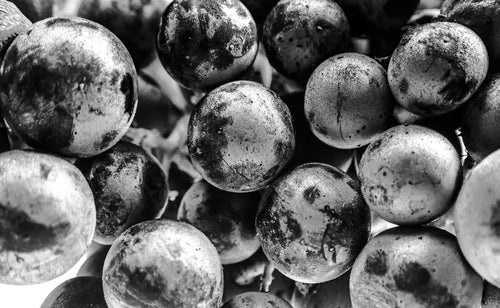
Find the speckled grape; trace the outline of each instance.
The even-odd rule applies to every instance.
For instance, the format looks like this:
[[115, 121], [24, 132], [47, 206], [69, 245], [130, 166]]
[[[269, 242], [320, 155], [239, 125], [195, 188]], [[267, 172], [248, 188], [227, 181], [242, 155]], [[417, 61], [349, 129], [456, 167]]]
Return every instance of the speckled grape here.
[[142, 148], [129, 142], [121, 141], [109, 150], [95, 157], [77, 160], [75, 164], [80, 168], [87, 179], [94, 195], [97, 214], [97, 222], [94, 240], [100, 244], [111, 245], [116, 238], [128, 228], [137, 223], [147, 220], [158, 218], [164, 209], [167, 201], [168, 192], [167, 177], [158, 161]]
[[358, 148], [371, 142], [381, 133], [390, 127], [392, 120], [391, 116], [394, 104], [390, 89], [387, 80], [387, 74], [384, 68], [374, 60], [364, 55], [353, 53], [345, 53], [330, 58], [317, 67], [308, 82], [306, 89], [304, 110], [310, 126], [315, 136], [328, 145], [338, 148], [347, 149]]
[[31, 151], [22, 151], [16, 150], [0, 154], [0, 283], [15, 284], [34, 284], [48, 281], [66, 272], [83, 256], [90, 244], [94, 233], [96, 218], [95, 208], [92, 192], [81, 172], [70, 163], [61, 158]]
[[307, 78], [318, 65], [329, 57], [347, 50], [349, 42], [349, 24], [343, 11], [334, 1], [324, 0], [281, 0], [270, 12], [264, 24], [263, 41], [270, 62], [280, 73], [293, 78]]
[[164, 67], [173, 78], [185, 87], [198, 90], [210, 90], [217, 86], [233, 80], [246, 71], [252, 64], [257, 54], [258, 46], [256, 25], [248, 9], [238, 0], [177, 0], [167, 7], [161, 19], [159, 32], [157, 38], [157, 53]]
[[125, 133], [132, 121], [137, 103], [137, 85], [136, 72], [130, 55], [121, 42], [110, 32], [96, 23], [84, 19], [74, 18], [50, 18], [34, 24], [31, 31], [21, 34], [8, 49], [0, 70], [0, 95], [3, 116], [10, 126], [28, 145], [68, 156], [85, 157], [99, 154], [114, 145]]
[[489, 63], [487, 50], [480, 38], [471, 30], [457, 23], [443, 22], [436, 22], [412, 28], [406, 32], [391, 58], [388, 69], [388, 78], [390, 87], [397, 101], [408, 110], [419, 115], [430, 116], [451, 112], [469, 99], [479, 87], [486, 77]]
[[152, 220], [135, 225], [122, 234], [113, 244], [106, 258], [103, 271], [103, 285], [105, 298], [109, 308], [147, 307], [152, 308], [172, 307], [181, 308], [203, 308], [220, 307], [222, 299], [223, 285], [223, 272], [217, 251], [208, 238], [189, 224], [167, 220]]
[[256, 220], [257, 231], [263, 251], [275, 267], [286, 276], [297, 281], [307, 283], [319, 283], [335, 279], [349, 270], [358, 254], [366, 243], [370, 232], [370, 212], [361, 195], [359, 183], [335, 167], [317, 163], [312, 163], [299, 166], [276, 180], [267, 188], [261, 200], [261, 204]]
[[222, 190], [234, 192], [247, 192], [262, 189], [275, 178], [291, 158], [295, 147], [295, 141], [294, 130], [290, 113], [287, 107], [277, 95], [267, 88], [257, 83], [248, 81], [237, 81], [219, 87], [207, 94], [196, 106], [190, 118], [187, 143], [190, 156], [194, 165], [207, 182]]

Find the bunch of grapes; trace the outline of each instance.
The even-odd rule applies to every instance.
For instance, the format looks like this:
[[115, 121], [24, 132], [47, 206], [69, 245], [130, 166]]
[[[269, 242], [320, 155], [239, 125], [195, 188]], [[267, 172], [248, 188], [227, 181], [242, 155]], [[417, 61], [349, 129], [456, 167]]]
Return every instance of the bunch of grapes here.
[[[500, 2], [491, 0], [399, 1], [379, 0], [0, 0], [0, 284], [27, 286], [50, 282], [79, 264], [78, 273], [52, 290], [42, 303], [43, 308], [73, 307], [278, 308], [500, 307], [500, 92], [499, 57]], [[1, 307], [20, 307], [3, 301]]]

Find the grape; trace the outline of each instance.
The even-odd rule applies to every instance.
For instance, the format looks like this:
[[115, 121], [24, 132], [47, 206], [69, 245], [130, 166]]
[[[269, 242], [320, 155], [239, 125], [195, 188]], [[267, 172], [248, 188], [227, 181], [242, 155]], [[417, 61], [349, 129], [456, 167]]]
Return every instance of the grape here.
[[132, 121], [137, 102], [137, 84], [135, 68], [127, 51], [121, 42], [110, 32], [98, 24], [79, 18], [52, 18], [35, 23], [31, 31], [19, 35], [7, 51], [0, 73], [0, 96], [2, 103], [3, 116], [9, 125], [28, 145], [68, 156], [84, 157], [99, 154], [114, 145], [125, 133]]
[[349, 24], [342, 10], [334, 1], [324, 0], [281, 0], [270, 12], [265, 22], [262, 39], [270, 62], [280, 73], [293, 78], [308, 78], [316, 66], [329, 57], [346, 50], [349, 42]]
[[256, 193], [239, 194], [222, 191], [201, 180], [193, 184], [184, 196], [178, 211], [178, 220], [191, 224], [201, 231], [210, 239], [217, 249], [223, 265], [237, 263], [242, 261], [248, 258], [256, 252], [260, 246], [255, 229], [255, 218], [257, 209], [260, 199], [260, 195]]
[[207, 182], [222, 190], [234, 192], [247, 192], [261, 189], [274, 179], [292, 157], [295, 146], [294, 130], [290, 113], [286, 105], [272, 91], [257, 83], [248, 81], [238, 81], [223, 85], [206, 95], [197, 105], [190, 118], [188, 134], [188, 145], [189, 153], [194, 165]]
[[113, 244], [106, 258], [103, 271], [103, 284], [105, 298], [109, 308], [140, 307], [174, 307], [178, 308], [209, 307], [219, 307], [222, 299], [223, 277], [222, 267], [216, 249], [206, 236], [190, 225], [185, 223], [166, 220], [155, 220], [141, 223], [132, 227], [122, 234]]
[[500, 139], [499, 141], [500, 131], [498, 125], [500, 117], [500, 100], [497, 98], [500, 93], [500, 76], [492, 73], [477, 92], [471, 99], [463, 116], [462, 127], [462, 136], [469, 155], [477, 161], [481, 160], [496, 150], [500, 148]]
[[480, 38], [471, 30], [459, 24], [447, 22], [437, 22], [410, 29], [403, 37], [391, 58], [388, 70], [388, 79], [392, 92], [399, 103], [408, 110], [419, 115], [430, 116], [449, 112], [457, 108], [471, 97], [485, 79], [488, 68], [488, 57], [486, 49]]
[[500, 287], [500, 240], [500, 191], [497, 186], [500, 180], [500, 151], [495, 151], [470, 171], [456, 200], [454, 213], [456, 233], [460, 247], [467, 260], [476, 271], [480, 275], [486, 280], [497, 287]]
[[499, 68], [500, 58], [500, 39], [496, 34], [500, 28], [500, 4], [495, 0], [484, 0], [480, 1], [462, 0], [445, 0], [441, 8], [441, 13], [445, 16], [444, 20], [461, 24], [473, 30], [482, 40], [485, 44], [490, 58], [490, 72], [497, 72]]
[[239, 295], [233, 298], [224, 304], [221, 308], [283, 308], [293, 308], [287, 302], [273, 295], [267, 293], [257, 292], [247, 292]]
[[95, 207], [91, 190], [80, 171], [64, 159], [41, 153], [15, 150], [0, 154], [0, 283], [15, 284], [33, 284], [48, 281], [66, 272], [82, 257], [89, 246], [95, 229]]
[[77, 277], [66, 281], [61, 284], [51, 292], [42, 304], [40, 308], [67, 308], [71, 307], [78, 308], [108, 308], [105, 301], [100, 277]]
[[236, 78], [251, 66], [257, 54], [258, 46], [256, 25], [248, 9], [238, 0], [177, 0], [167, 7], [161, 19], [157, 42], [157, 51], [162, 64], [172, 77], [185, 87], [197, 90], [208, 90]]
[[378, 308], [401, 307], [479, 307], [483, 288], [481, 279], [467, 263], [460, 251], [455, 237], [447, 232], [436, 228], [428, 227], [398, 227], [383, 232], [371, 240], [365, 247], [353, 265], [350, 278], [350, 293], [353, 307], [374, 307]]
[[301, 165], [275, 181], [265, 190], [256, 220], [257, 232], [264, 252], [276, 268], [286, 276], [297, 281], [307, 283], [319, 283], [337, 278], [350, 269], [357, 255], [366, 243], [370, 232], [370, 213], [361, 195], [359, 184], [343, 172], [334, 167], [317, 163]]
[[374, 60], [364, 55], [353, 53], [345, 53], [330, 58], [317, 67], [308, 82], [305, 95], [305, 113], [314, 134], [322, 141], [331, 146], [344, 149], [358, 148], [369, 143], [385, 130], [389, 128], [391, 123], [391, 116], [394, 103], [387, 81], [387, 74], [384, 68]]
[[83, 0], [78, 10], [78, 16], [94, 21], [104, 26], [116, 35], [124, 44], [130, 52], [133, 60], [137, 68], [143, 67], [150, 63], [155, 56], [155, 40], [158, 29], [159, 20], [163, 12], [166, 8], [173, 0], [150, 0], [146, 1], [128, 0]]
[[4, 0], [0, 0], [0, 64], [3, 59], [7, 49], [15, 38], [20, 34], [27, 31], [31, 28], [32, 24], [21, 12], [14, 4], [8, 1]]
[[445, 213], [452, 205], [455, 193], [460, 184], [461, 178], [460, 160], [458, 154], [451, 143], [438, 133], [430, 129], [415, 125], [401, 125], [392, 128], [383, 133], [378, 139], [371, 143], [361, 158], [359, 176], [363, 195], [370, 208], [386, 220], [393, 223], [402, 225], [427, 223]]
[[168, 192], [167, 178], [158, 161], [150, 155], [142, 148], [131, 143], [120, 141], [111, 149], [95, 157], [77, 160], [75, 164], [79, 167], [87, 179], [93, 192], [97, 211], [97, 222], [94, 240], [100, 244], [111, 245], [114, 240], [129, 227], [139, 222], [156, 218], [162, 213], [166, 204]]

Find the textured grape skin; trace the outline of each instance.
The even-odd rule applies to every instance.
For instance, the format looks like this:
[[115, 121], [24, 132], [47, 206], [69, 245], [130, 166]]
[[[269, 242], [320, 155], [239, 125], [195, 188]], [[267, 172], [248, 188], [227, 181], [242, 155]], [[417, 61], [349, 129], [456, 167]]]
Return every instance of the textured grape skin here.
[[274, 179], [292, 157], [295, 146], [294, 129], [290, 113], [287, 107], [277, 95], [267, 88], [257, 83], [248, 81], [238, 81], [229, 83], [215, 89], [209, 93], [196, 105], [189, 122], [187, 143], [190, 157], [195, 167], [207, 182], [222, 190], [233, 192], [249, 192], [261, 189]]
[[450, 112], [456, 109], [464, 103], [474, 94], [486, 77], [489, 64], [487, 50], [480, 38], [471, 30], [457, 23], [443, 22], [436, 22], [410, 29], [406, 32], [392, 55], [388, 69], [388, 79], [393, 95], [400, 104], [411, 112], [424, 116], [433, 116]]
[[0, 154], [0, 283], [15, 284], [33, 284], [48, 281], [68, 271], [84, 254], [91, 242], [95, 228], [95, 208], [92, 192], [84, 177], [78, 169], [64, 159], [41, 153], [16, 150]]
[[146, 306], [151, 307], [206, 308], [217, 307], [221, 305], [223, 286], [223, 270], [216, 249], [206, 236], [189, 224], [167, 220], [152, 220], [135, 225], [122, 234], [113, 244], [106, 258], [103, 271], [103, 285], [105, 298], [109, 308]]
[[168, 190], [167, 177], [157, 159], [146, 152], [143, 148], [128, 142], [121, 141], [113, 147], [100, 155], [90, 158], [80, 159], [75, 162], [87, 179], [93, 192], [97, 211], [97, 223], [94, 241], [104, 245], [111, 245], [116, 238], [128, 228], [137, 223], [159, 217], [164, 209], [167, 202]]
[[96, 23], [76, 17], [46, 19], [35, 24], [31, 30], [18, 36], [8, 49], [0, 70], [0, 96], [4, 118], [12, 129], [30, 146], [72, 157], [86, 157], [99, 154], [116, 144], [130, 126], [137, 106], [137, 82], [136, 71], [129, 53], [121, 42], [108, 30]]
[[239, 194], [221, 191], [204, 181], [200, 181], [193, 184], [186, 193], [181, 202], [178, 212], [177, 219], [193, 225], [207, 236], [217, 248], [223, 265], [237, 263], [246, 260], [251, 256], [259, 249], [260, 245], [255, 229], [255, 217], [260, 198], [260, 194], [256, 192], [254, 193]]
[[107, 308], [104, 296], [100, 277], [75, 277], [64, 282], [58, 286], [50, 293], [42, 304], [40, 308], [67, 308], [71, 307], [78, 308]]
[[387, 130], [371, 143], [362, 156], [358, 174], [360, 179], [363, 196], [371, 209], [389, 222], [401, 225], [415, 225], [429, 222], [445, 213], [452, 205], [462, 177], [459, 155], [453, 146], [445, 137], [430, 129], [416, 125], [400, 125]]
[[483, 282], [466, 261], [460, 251], [456, 238], [448, 232], [432, 227], [397, 227], [383, 232], [370, 240], [358, 257], [353, 266], [350, 277], [350, 294], [353, 308], [370, 307], [380, 308], [399, 307], [413, 307], [417, 308], [432, 307], [479, 307], [483, 288]]
[[254, 21], [248, 9], [238, 0], [178, 0], [169, 5], [163, 14], [157, 39], [157, 52], [162, 64], [171, 76], [184, 87], [196, 90], [206, 91], [233, 80], [246, 71], [252, 64], [258, 52], [257, 29]]
[[[349, 149], [358, 148], [371, 142], [381, 133], [390, 127], [392, 121], [391, 116], [394, 103], [387, 80], [387, 74], [384, 68], [374, 60], [364, 55], [353, 53], [345, 53], [330, 58], [318, 66], [310, 77], [306, 89], [304, 110], [311, 128], [316, 137], [330, 146], [343, 149]], [[332, 87], [333, 83], [337, 87]]]
[[350, 269], [357, 255], [368, 240], [370, 229], [370, 212], [361, 195], [359, 183], [337, 168], [322, 164], [313, 163], [300, 166], [274, 181], [266, 190], [262, 198], [256, 221], [257, 231], [263, 251], [275, 267], [286, 276], [297, 281], [307, 283], [320, 283], [337, 278]]
[[221, 308], [284, 308], [293, 308], [290, 304], [274, 295], [268, 293], [254, 292], [248, 292], [236, 296], [224, 304]]

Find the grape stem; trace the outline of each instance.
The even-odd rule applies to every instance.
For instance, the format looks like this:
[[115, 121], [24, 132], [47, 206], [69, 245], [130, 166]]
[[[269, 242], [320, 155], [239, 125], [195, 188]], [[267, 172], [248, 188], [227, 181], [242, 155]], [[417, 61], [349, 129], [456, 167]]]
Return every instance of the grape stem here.
[[265, 266], [264, 272], [261, 277], [261, 281], [259, 289], [260, 292], [264, 292], [268, 293], [270, 291], [270, 287], [274, 278], [273, 274], [275, 267], [268, 261]]
[[195, 180], [201, 180], [201, 175], [196, 171], [189, 158], [186, 141], [189, 117], [189, 114], [185, 114], [177, 123], [172, 132], [167, 138], [162, 137], [159, 131], [155, 129], [151, 130], [140, 128], [130, 128], [126, 135], [126, 140], [138, 145], [142, 147], [156, 157], [160, 162], [165, 171], [168, 173], [172, 163], [176, 163], [179, 169], [189, 175]]

